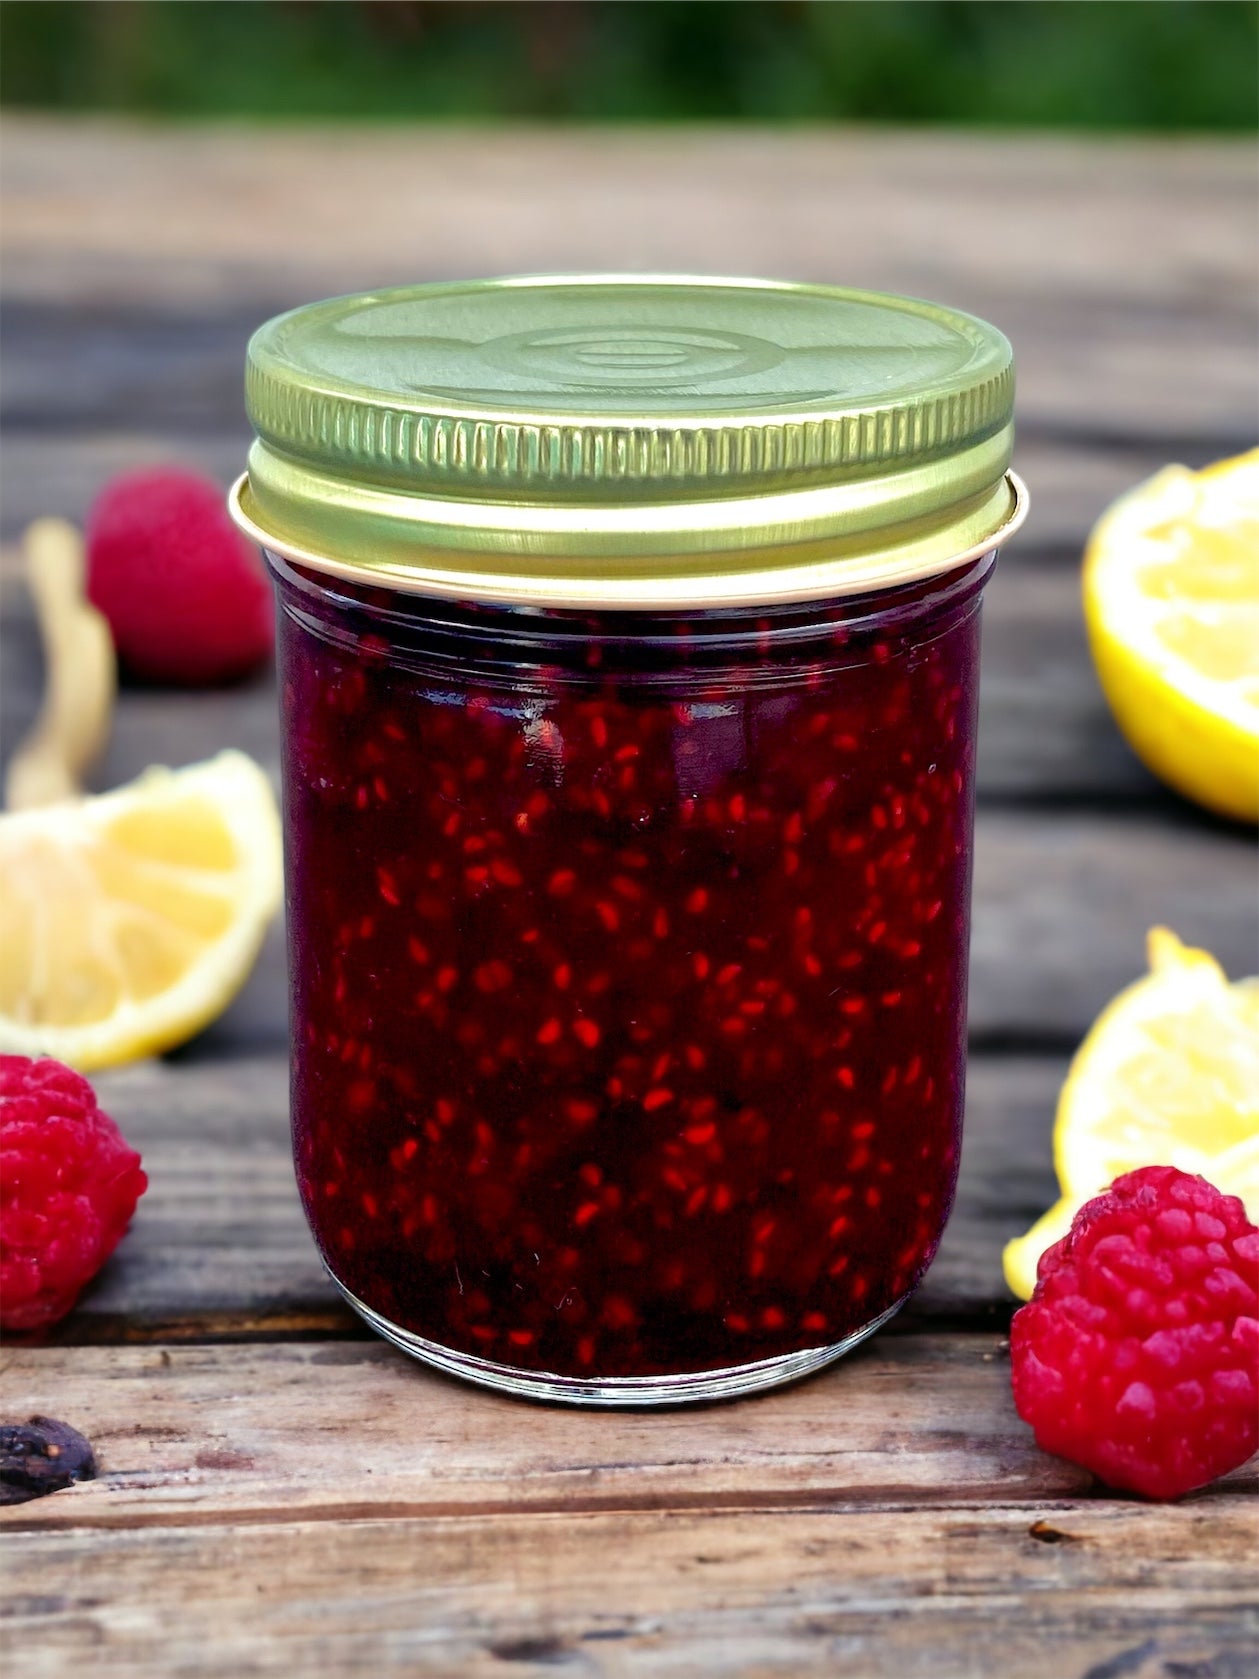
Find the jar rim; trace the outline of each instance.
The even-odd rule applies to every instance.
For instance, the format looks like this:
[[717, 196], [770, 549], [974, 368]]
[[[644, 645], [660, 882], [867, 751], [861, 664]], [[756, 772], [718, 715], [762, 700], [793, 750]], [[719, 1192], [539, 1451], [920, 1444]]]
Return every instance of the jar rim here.
[[874, 553], [858, 559], [846, 554], [812, 558], [796, 565], [691, 573], [680, 576], [533, 574], [504, 570], [496, 572], [444, 563], [450, 556], [416, 551], [400, 562], [381, 555], [368, 563], [277, 536], [255, 518], [248, 472], [239, 476], [228, 493], [228, 510], [237, 527], [258, 546], [287, 561], [342, 580], [448, 600], [546, 608], [660, 611], [803, 603], [891, 589], [953, 571], [997, 550], [1024, 525], [1029, 509], [1029, 494], [1020, 476], [1010, 469], [1001, 480], [1007, 510], [1003, 519], [966, 547], [908, 553]]

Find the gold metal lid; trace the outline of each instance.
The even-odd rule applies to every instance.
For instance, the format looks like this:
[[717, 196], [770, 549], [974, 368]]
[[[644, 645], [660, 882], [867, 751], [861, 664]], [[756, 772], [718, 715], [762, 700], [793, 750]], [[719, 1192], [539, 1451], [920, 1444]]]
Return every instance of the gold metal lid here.
[[977, 318], [916, 300], [821, 286], [690, 277], [572, 276], [422, 285], [322, 302], [275, 318], [249, 344], [245, 400], [258, 437], [231, 501], [237, 522], [259, 543], [292, 559], [340, 575], [437, 595], [549, 605], [696, 606], [828, 597], [925, 577], [991, 548], [1021, 524], [1027, 498], [1008, 468], [1012, 440], [1013, 356], [1005, 336]]

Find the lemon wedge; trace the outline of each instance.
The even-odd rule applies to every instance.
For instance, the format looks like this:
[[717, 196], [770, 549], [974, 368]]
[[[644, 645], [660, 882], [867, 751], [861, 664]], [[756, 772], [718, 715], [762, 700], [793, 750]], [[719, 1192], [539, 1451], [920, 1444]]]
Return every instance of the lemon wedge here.
[[1259, 980], [1249, 979], [1230, 985], [1218, 963], [1205, 951], [1188, 948], [1165, 928], [1154, 928], [1148, 938], [1150, 974], [1122, 991], [1099, 1016], [1074, 1058], [1060, 1096], [1054, 1128], [1054, 1157], [1062, 1197], [1023, 1238], [1010, 1242], [1003, 1253], [1006, 1281], [1017, 1296], [1031, 1298], [1040, 1254], [1068, 1231], [1077, 1209], [1123, 1173], [1147, 1165], [1170, 1165], [1205, 1177], [1223, 1192], [1240, 1196], [1253, 1222], [1259, 1214]]
[[278, 814], [270, 785], [258, 764], [240, 752], [229, 751], [178, 772], [156, 767], [126, 786], [105, 794], [0, 816], [0, 1050], [32, 1055], [46, 1052], [85, 1072], [157, 1052], [184, 1041], [219, 1014], [244, 982], [281, 898], [282, 867]]
[[1156, 775], [1185, 795], [1222, 814], [1248, 821], [1259, 819], [1259, 453], [1258, 449], [1197, 472], [1171, 465], [1118, 500], [1094, 527], [1086, 550], [1083, 579], [1085, 619], [1099, 679], [1114, 716], [1133, 749]]

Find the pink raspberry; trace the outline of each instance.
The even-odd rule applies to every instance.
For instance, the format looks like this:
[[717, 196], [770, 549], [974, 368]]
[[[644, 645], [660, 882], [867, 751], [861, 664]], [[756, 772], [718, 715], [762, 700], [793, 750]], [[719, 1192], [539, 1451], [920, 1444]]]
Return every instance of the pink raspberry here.
[[215, 684], [243, 676], [269, 655], [273, 638], [272, 594], [255, 550], [231, 523], [219, 485], [182, 468], [163, 467], [121, 475], [104, 488], [89, 513], [86, 532], [89, 598], [108, 620], [120, 660], [130, 672], [150, 680], [190, 686]]
[[93, 1089], [83, 1078], [54, 1059], [0, 1056], [0, 1327], [17, 1332], [45, 1327], [63, 1317], [118, 1244], [148, 1183], [138, 1154], [127, 1145], [113, 1121], [99, 1109]]
[[1041, 1257], [1033, 1300], [1015, 1314], [1010, 1335], [1015, 1405], [1042, 1448], [1086, 1467], [1110, 1485], [1158, 1498], [1175, 1498], [1243, 1464], [1259, 1446], [1259, 1228], [1248, 1221], [1241, 1199], [1223, 1194], [1204, 1179], [1167, 1166], [1150, 1166], [1121, 1176], [1102, 1194], [1080, 1209], [1069, 1233]]

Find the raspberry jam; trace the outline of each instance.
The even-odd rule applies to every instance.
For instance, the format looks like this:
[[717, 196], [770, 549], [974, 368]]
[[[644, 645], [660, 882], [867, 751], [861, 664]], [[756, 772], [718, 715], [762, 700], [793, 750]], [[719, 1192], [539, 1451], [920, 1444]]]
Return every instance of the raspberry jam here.
[[1026, 497], [1012, 473], [1013, 363], [1010, 344], [987, 322], [918, 299], [775, 281], [581, 275], [418, 285], [311, 304], [264, 324], [249, 342], [245, 398], [257, 436], [230, 505], [238, 525], [266, 551], [278, 591], [296, 1169], [307, 1217], [329, 1272], [367, 1323], [421, 1360], [506, 1392], [583, 1404], [652, 1404], [735, 1395], [789, 1380], [840, 1356], [900, 1306], [933, 1259], [955, 1192], [962, 1097], [980, 595], [1001, 543], [1024, 519]]
[[897, 1307], [931, 1262], [954, 1196], [961, 1112], [979, 593], [990, 559], [926, 584], [816, 607], [657, 616], [471, 609], [317, 578], [271, 557], [280, 585], [297, 1173], [307, 1216], [332, 1276], [386, 1329], [464, 1359], [567, 1379], [679, 1378], [842, 1348]]

